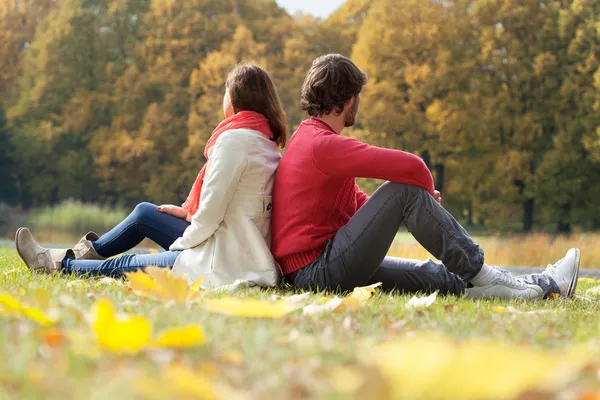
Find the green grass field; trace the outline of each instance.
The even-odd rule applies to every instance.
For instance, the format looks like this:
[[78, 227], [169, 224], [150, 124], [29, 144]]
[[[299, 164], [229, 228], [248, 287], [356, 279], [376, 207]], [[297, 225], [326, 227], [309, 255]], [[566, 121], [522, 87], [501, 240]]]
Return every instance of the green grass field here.
[[[0, 293], [43, 311], [57, 321], [54, 325], [42, 326], [29, 316], [12, 313], [0, 303], [0, 399], [75, 398], [79, 399], [168, 398], [281, 399], [322, 398], [326, 399], [467, 398], [558, 398], [591, 399], [600, 394], [598, 376], [600, 361], [598, 335], [600, 326], [598, 301], [585, 292], [600, 283], [589, 279], [580, 281], [578, 292], [583, 298], [534, 301], [476, 301], [455, 297], [440, 297], [428, 308], [413, 309], [406, 306], [411, 296], [378, 293], [355, 308], [345, 307], [319, 316], [305, 315], [299, 309], [280, 318], [251, 318], [210, 313], [204, 308], [207, 300], [227, 296], [210, 292], [198, 303], [178, 305], [167, 304], [141, 297], [127, 289], [125, 282], [94, 280], [72, 284], [74, 277], [31, 274], [12, 249], [0, 249]], [[92, 325], [94, 305], [100, 299], [109, 299], [119, 312], [143, 316], [152, 323], [155, 332], [183, 325], [198, 325], [205, 331], [206, 344], [185, 349], [148, 348], [129, 354], [116, 353], [99, 346]], [[274, 295], [289, 296], [292, 290], [281, 289], [277, 291], [246, 291], [232, 296], [270, 301]], [[320, 301], [331, 294], [320, 293], [303, 300], [302, 305]]]

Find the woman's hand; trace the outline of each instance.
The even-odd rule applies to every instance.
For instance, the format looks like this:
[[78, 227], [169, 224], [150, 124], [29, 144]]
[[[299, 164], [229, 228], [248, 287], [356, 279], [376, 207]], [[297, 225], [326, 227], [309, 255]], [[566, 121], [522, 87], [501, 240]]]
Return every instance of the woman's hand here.
[[436, 190], [435, 189], [433, 196], [436, 201], [440, 204], [442, 203], [442, 197], [440, 192]]
[[187, 220], [188, 218], [188, 212], [184, 209], [181, 207], [173, 205], [162, 205], [157, 208], [159, 212], [167, 213], [179, 218]]

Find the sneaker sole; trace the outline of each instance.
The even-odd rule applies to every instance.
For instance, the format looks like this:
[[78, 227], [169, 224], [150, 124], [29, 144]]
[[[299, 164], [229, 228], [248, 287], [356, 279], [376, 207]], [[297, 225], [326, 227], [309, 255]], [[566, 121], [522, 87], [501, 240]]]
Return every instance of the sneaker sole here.
[[576, 249], [577, 254], [576, 261], [576, 270], [573, 278], [571, 282], [570, 283], [569, 288], [567, 292], [567, 298], [572, 298], [575, 293], [578, 281], [579, 272], [580, 268], [580, 249]]

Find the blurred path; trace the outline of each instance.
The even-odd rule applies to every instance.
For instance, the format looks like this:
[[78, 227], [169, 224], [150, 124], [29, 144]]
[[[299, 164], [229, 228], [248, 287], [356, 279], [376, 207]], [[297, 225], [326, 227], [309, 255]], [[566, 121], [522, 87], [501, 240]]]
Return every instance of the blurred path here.
[[[529, 274], [534, 273], [539, 273], [543, 272], [545, 268], [539, 267], [507, 267], [503, 266], [503, 268], [509, 270], [512, 274], [517, 275]], [[580, 272], [580, 277], [587, 277], [600, 279], [600, 269], [588, 269], [582, 268]], [[132, 250], [128, 253], [146, 254], [150, 252], [148, 248], [137, 247]], [[0, 247], [10, 247], [14, 248], [14, 242], [12, 241], [0, 240]], [[61, 248], [65, 247], [64, 245], [47, 243], [41, 244], [45, 247], [50, 247]]]

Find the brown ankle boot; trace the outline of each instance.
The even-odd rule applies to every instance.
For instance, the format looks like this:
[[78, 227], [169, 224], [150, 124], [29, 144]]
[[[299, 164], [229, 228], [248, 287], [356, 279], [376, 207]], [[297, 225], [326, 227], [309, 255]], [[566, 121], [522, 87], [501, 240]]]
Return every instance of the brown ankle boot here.
[[51, 274], [59, 272], [62, 268], [62, 261], [66, 258], [75, 258], [73, 251], [69, 249], [48, 249], [41, 246], [36, 242], [33, 236], [28, 228], [21, 228], [17, 231], [15, 240], [17, 251], [20, 256], [28, 267], [36, 272], [43, 272]]
[[77, 260], [105, 260], [106, 258], [98, 254], [92, 244], [92, 241], [98, 240], [100, 236], [93, 232], [89, 232], [73, 247], [73, 251]]

